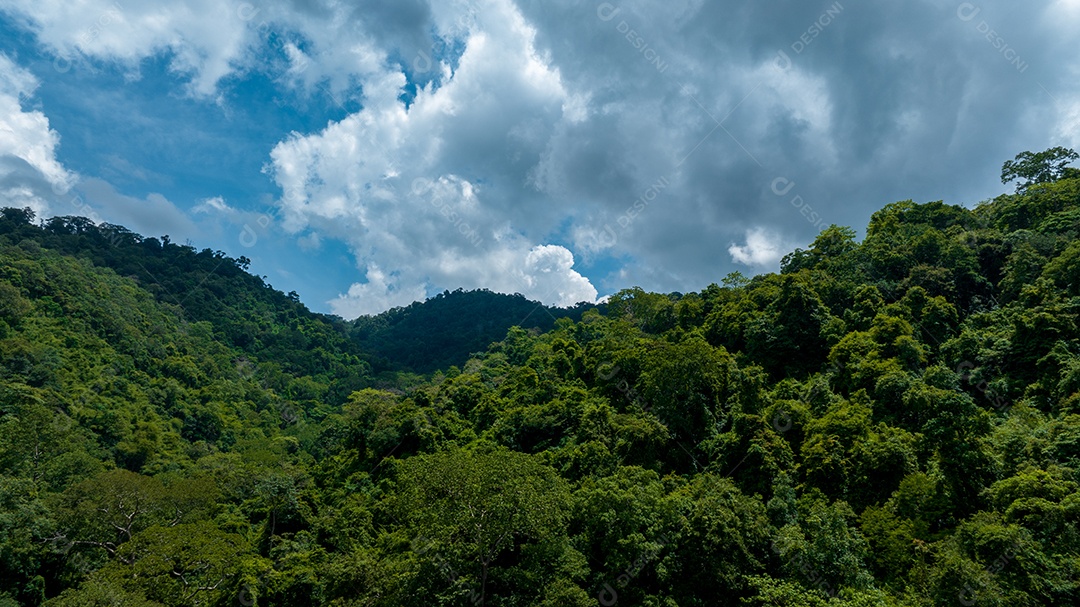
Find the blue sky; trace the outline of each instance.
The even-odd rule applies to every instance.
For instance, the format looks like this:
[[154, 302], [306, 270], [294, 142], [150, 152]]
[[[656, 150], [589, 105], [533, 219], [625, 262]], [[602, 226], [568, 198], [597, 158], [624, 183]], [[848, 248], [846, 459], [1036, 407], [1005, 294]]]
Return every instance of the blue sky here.
[[[38, 78], [40, 85], [25, 106], [44, 112], [54, 130], [62, 134], [56, 157], [70, 171], [109, 182], [121, 194], [139, 199], [158, 193], [197, 220], [194, 209], [206, 199], [221, 197], [239, 209], [272, 215], [280, 191], [262, 170], [267, 161], [267, 151], [290, 132], [312, 132], [360, 107], [356, 99], [295, 91], [277, 84], [267, 66], [231, 76], [220, 83], [218, 98], [187, 96], [183, 87], [191, 80], [170, 70], [168, 52], [139, 60], [136, 80], [129, 66], [88, 58], [74, 66], [58, 60], [8, 17], [0, 20], [0, 35], [10, 44], [4, 51]], [[253, 271], [266, 275], [276, 287], [305, 293], [313, 308], [329, 311], [325, 302], [337, 295], [357, 272], [346, 243], [328, 240], [316, 256], [300, 248], [295, 239], [252, 224], [264, 238], [253, 247], [242, 247], [236, 226], [216, 226], [207, 233], [180, 226], [173, 240], [189, 240], [198, 248], [210, 247], [254, 259]], [[138, 214], [107, 213], [100, 208], [99, 216], [157, 237], [169, 231], [169, 221], [141, 221]], [[64, 200], [79, 194], [95, 207], [95, 195], [77, 187], [50, 208], [57, 214], [79, 214], [80, 209], [64, 205]]]
[[659, 291], [698, 290], [732, 272], [774, 271], [782, 255], [809, 242], [829, 222], [862, 228], [873, 211], [897, 199], [972, 204], [1006, 190], [996, 181], [1002, 161], [1023, 150], [1080, 144], [1080, 60], [1073, 46], [1080, 29], [1080, 1], [1064, 0], [1026, 5], [929, 1], [880, 6], [784, 1], [747, 3], [457, 0], [431, 4], [423, 0], [215, 2], [204, 0], [162, 6], [106, 1], [0, 0], [0, 204], [33, 207], [41, 216], [78, 214], [253, 259], [252, 269], [284, 291], [296, 290], [311, 308], [350, 317], [408, 303], [444, 289], [485, 287], [566, 306], [636, 285]]

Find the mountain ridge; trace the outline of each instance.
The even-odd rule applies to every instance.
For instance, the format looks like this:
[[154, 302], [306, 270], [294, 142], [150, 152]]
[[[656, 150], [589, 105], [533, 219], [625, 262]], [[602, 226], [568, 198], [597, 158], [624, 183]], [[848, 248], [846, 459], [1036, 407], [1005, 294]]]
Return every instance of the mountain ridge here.
[[[1060, 171], [971, 209], [942, 203], [891, 202], [873, 215], [861, 243], [851, 229], [832, 225], [781, 262], [781, 271], [747, 278], [735, 273], [697, 292], [661, 294], [633, 287], [544, 331], [516, 328], [469, 355], [470, 343], [426, 347], [439, 333], [487, 335], [475, 323], [501, 307], [529, 323], [527, 299], [484, 292], [454, 292], [354, 324], [318, 316], [244, 272], [243, 261], [129, 235], [117, 245], [81, 220], [63, 218], [33, 227], [22, 210], [0, 212], [0, 607], [307, 605], [315, 607], [449, 607], [466, 601], [508, 607], [614, 604], [680, 607], [946, 607], [961, 604], [1050, 606], [1077, 603], [1080, 581], [1080, 175]], [[452, 354], [469, 360], [423, 376], [358, 347], [353, 331], [378, 335], [394, 356]]]

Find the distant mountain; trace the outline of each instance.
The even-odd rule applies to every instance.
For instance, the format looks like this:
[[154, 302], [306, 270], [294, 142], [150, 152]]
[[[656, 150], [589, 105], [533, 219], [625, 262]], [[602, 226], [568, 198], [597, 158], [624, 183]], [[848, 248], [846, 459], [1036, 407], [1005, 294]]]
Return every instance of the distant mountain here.
[[557, 319], [566, 318], [577, 323], [586, 310], [597, 308], [594, 304], [581, 303], [572, 308], [549, 307], [518, 294], [510, 295], [495, 293], [486, 289], [470, 291], [459, 290], [444, 292], [426, 301], [392, 309], [378, 315], [361, 317], [354, 322], [353, 331], [365, 350], [374, 355], [378, 366], [388, 365], [398, 370], [428, 373], [451, 366], [462, 366], [473, 353], [485, 351], [490, 344], [503, 339], [509, 328], [516, 326], [545, 332], [553, 328]]
[[0, 211], [0, 233], [12, 242], [31, 241], [48, 250], [85, 259], [135, 281], [161, 303], [177, 307], [188, 322], [211, 322], [216, 338], [261, 360], [272, 360], [287, 373], [298, 375], [319, 375], [333, 386], [329, 400], [339, 403], [354, 390], [369, 385], [369, 371], [409, 371], [426, 374], [453, 365], [462, 366], [472, 353], [484, 351], [490, 343], [503, 339], [511, 326], [548, 331], [559, 317], [578, 321], [584, 312], [597, 306], [583, 303], [573, 308], [548, 307], [519, 295], [504, 295], [485, 290], [446, 292], [427, 300], [348, 323], [335, 316], [312, 312], [300, 302], [296, 293], [283, 293], [248, 271], [249, 259], [229, 257], [222, 252], [173, 243], [167, 235], [159, 238], [141, 236], [115, 224], [96, 225], [85, 217], [54, 217], [39, 223], [29, 210], [9, 208]]

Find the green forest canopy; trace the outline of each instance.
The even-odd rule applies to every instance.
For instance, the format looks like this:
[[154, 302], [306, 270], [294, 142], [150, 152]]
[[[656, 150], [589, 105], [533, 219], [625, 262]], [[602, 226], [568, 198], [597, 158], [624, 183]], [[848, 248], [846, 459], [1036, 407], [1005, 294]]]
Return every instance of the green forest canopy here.
[[[0, 606], [377, 605], [920, 606], [1077, 604], [1080, 584], [1080, 173], [1066, 166], [1073, 154], [1021, 154], [1003, 168], [1003, 181], [1021, 180], [1019, 189], [971, 209], [939, 203], [891, 203], [873, 215], [862, 243], [849, 228], [830, 226], [808, 247], [785, 256], [780, 273], [728, 278], [695, 294], [620, 291], [604, 309], [547, 310], [531, 331], [511, 326], [530, 303], [508, 295], [455, 293], [354, 323], [315, 313], [246, 272], [248, 262], [68, 216], [37, 223], [26, 209], [0, 212]], [[494, 321], [454, 340], [472, 315]]]

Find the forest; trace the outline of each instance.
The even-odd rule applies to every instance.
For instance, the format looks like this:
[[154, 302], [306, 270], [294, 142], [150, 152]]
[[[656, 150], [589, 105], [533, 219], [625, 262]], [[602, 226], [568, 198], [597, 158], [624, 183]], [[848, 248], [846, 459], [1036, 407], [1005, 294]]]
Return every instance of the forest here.
[[1080, 604], [1080, 176], [1074, 151], [1056, 148], [1006, 161], [1001, 179], [1017, 189], [972, 207], [899, 201], [874, 212], [860, 242], [852, 228], [833, 225], [783, 259], [779, 273], [726, 276], [696, 293], [617, 292], [603, 306], [551, 309], [519, 296], [457, 291], [355, 322], [316, 313], [248, 271], [251, 262], [76, 217], [37, 218], [26, 208], [0, 211], [0, 606], [534, 606], [1018, 607]]

